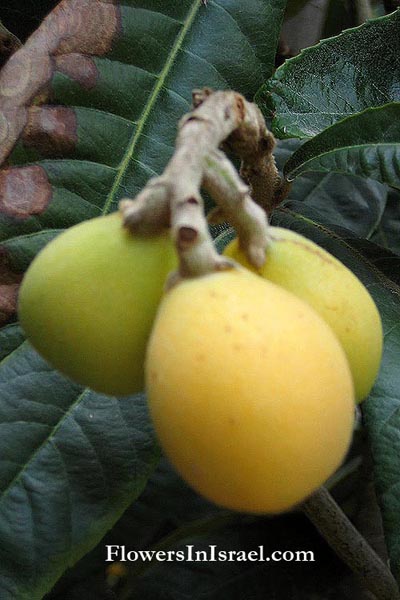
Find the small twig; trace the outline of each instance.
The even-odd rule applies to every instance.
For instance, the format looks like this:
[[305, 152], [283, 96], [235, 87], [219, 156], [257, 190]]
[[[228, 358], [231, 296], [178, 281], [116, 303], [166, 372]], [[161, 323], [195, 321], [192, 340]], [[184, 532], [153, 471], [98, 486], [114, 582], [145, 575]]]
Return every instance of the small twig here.
[[340, 508], [326, 489], [322, 487], [306, 500], [300, 507], [313, 523], [339, 557], [358, 575], [362, 578], [365, 586], [376, 596], [377, 600], [400, 600], [399, 588], [393, 576], [388, 568], [350, 521]]
[[218, 213], [236, 229], [241, 247], [247, 256], [248, 260], [255, 266], [260, 267], [265, 263], [266, 251], [269, 241], [267, 216], [264, 210], [252, 200], [248, 186], [243, 182], [232, 164], [221, 151], [215, 151], [206, 158], [207, 167], [203, 183], [206, 189], [218, 204]]

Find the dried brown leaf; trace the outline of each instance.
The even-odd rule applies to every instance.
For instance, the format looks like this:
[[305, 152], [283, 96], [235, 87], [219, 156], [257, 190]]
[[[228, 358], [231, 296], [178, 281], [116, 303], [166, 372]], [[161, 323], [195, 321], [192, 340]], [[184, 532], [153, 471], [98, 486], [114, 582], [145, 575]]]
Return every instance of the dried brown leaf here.
[[48, 205], [52, 197], [52, 188], [47, 176], [46, 172], [41, 166], [35, 166], [7, 168], [0, 171], [0, 212], [12, 217], [19, 218], [27, 218], [32, 215], [41, 213]]
[[97, 68], [92, 58], [76, 53], [71, 53], [69, 54], [55, 57], [56, 70], [60, 72], [79, 83], [85, 90], [89, 90], [95, 87], [98, 77], [98, 73]]
[[10, 262], [8, 253], [6, 249], [0, 246], [0, 325], [2, 325], [10, 319], [16, 311], [17, 307], [17, 299], [19, 286], [22, 278], [22, 274], [13, 271], [10, 266]]
[[27, 124], [23, 132], [22, 137], [24, 144], [29, 147], [33, 146], [44, 156], [64, 156], [72, 153], [77, 143], [77, 120], [76, 115], [73, 109], [67, 107], [57, 106], [45, 106], [33, 106], [28, 109], [28, 117]]
[[3, 285], [0, 284], [0, 325], [2, 325], [8, 321], [15, 313], [17, 309], [17, 303], [19, 284], [15, 284]]
[[62, 0], [27, 41], [25, 45], [12, 55], [0, 73], [0, 165], [7, 158], [28, 122], [29, 106], [40, 93], [47, 88], [57, 68], [71, 75], [86, 87], [91, 87], [96, 80], [97, 74], [90, 56], [101, 56], [109, 51], [115, 38], [121, 30], [120, 9], [115, 0]]

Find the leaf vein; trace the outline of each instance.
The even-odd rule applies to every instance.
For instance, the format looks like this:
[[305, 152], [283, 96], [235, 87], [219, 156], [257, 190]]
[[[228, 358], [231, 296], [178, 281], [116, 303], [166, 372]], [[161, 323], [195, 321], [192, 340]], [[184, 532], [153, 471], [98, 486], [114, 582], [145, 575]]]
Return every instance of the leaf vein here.
[[158, 78], [147, 102], [138, 121], [137, 128], [127, 149], [116, 177], [104, 205], [103, 214], [106, 214], [114, 202], [115, 196], [129, 163], [131, 162], [135, 150], [150, 115], [163, 87], [185, 38], [192, 25], [201, 5], [199, 1], [195, 0], [192, 4], [192, 6], [188, 13], [184, 23], [172, 47], [165, 65]]

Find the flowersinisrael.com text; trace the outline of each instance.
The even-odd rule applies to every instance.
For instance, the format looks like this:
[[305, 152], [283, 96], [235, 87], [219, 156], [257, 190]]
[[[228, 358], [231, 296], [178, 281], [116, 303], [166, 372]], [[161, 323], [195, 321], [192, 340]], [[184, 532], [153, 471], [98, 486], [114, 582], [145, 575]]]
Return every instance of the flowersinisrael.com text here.
[[314, 552], [303, 550], [276, 550], [267, 556], [263, 546], [259, 546], [254, 550], [222, 550], [218, 549], [217, 545], [209, 545], [206, 549], [196, 550], [193, 545], [187, 545], [178, 550], [127, 550], [125, 546], [115, 545], [106, 545], [107, 555], [106, 562], [135, 562], [139, 561], [176, 562], [237, 562], [241, 561], [260, 562], [315, 562]]

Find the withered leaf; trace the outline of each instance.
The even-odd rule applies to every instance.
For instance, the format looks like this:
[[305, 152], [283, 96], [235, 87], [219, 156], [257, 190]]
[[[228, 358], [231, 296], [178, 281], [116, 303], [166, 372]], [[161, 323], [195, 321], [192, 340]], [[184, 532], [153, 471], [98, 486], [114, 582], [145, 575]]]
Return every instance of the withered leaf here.
[[35, 165], [33, 166], [8, 168], [0, 171], [0, 212], [12, 217], [21, 218], [26, 218], [32, 215], [41, 213], [48, 205], [52, 196], [52, 188], [50, 184], [45, 170], [41, 166]]
[[46, 17], [38, 29], [30, 36], [25, 45], [12, 55], [0, 73], [0, 165], [7, 158], [28, 122], [28, 108], [38, 93], [47, 88], [57, 68], [72, 75], [86, 86], [91, 86], [96, 75], [90, 57], [103, 55], [110, 50], [114, 39], [120, 30], [120, 7], [112, 0], [62, 0], [58, 6]]

